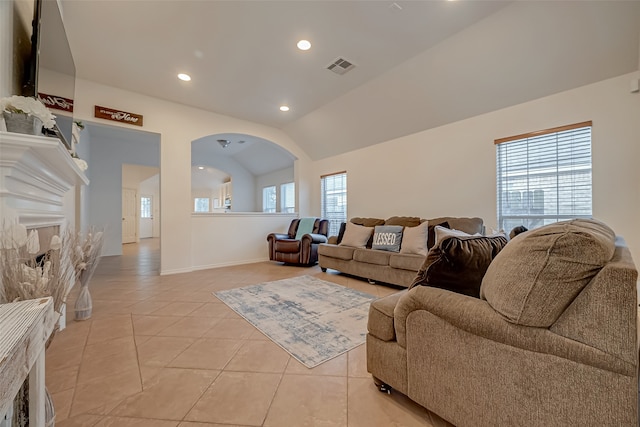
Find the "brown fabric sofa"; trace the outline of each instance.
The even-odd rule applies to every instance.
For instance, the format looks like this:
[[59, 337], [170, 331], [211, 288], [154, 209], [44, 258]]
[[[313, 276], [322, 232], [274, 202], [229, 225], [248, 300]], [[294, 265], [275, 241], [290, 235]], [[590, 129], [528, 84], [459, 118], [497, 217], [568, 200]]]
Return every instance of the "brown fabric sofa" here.
[[434, 287], [418, 286], [375, 301], [370, 308], [367, 342], [367, 365], [376, 382], [387, 384], [457, 426], [638, 426], [637, 272], [625, 243], [604, 224], [593, 220], [574, 220], [554, 224], [524, 233], [511, 240], [493, 259], [482, 281], [479, 299]]
[[[390, 252], [371, 249], [371, 239], [366, 248], [357, 248], [340, 245], [339, 236], [331, 236], [326, 244], [319, 245], [318, 252], [318, 262], [323, 271], [329, 268], [351, 275], [375, 281], [407, 287], [413, 282], [427, 255], [422, 255]], [[375, 218], [351, 218], [350, 223], [372, 227], [379, 225], [401, 225], [407, 227], [415, 227], [426, 221], [430, 230], [436, 225], [446, 223], [448, 228], [456, 229], [470, 234], [483, 233], [484, 229], [482, 218], [466, 218], [444, 217], [425, 220], [418, 217], [392, 217], [386, 220]]]
[[269, 249], [269, 259], [272, 261], [279, 261], [287, 264], [302, 265], [312, 265], [316, 263], [318, 259], [318, 248], [319, 244], [327, 242], [327, 238], [329, 223], [327, 219], [316, 218], [313, 227], [312, 233], [305, 234], [299, 239], [295, 239], [300, 221], [300, 219], [293, 219], [286, 234], [282, 233], [271, 233], [267, 236], [267, 240]]

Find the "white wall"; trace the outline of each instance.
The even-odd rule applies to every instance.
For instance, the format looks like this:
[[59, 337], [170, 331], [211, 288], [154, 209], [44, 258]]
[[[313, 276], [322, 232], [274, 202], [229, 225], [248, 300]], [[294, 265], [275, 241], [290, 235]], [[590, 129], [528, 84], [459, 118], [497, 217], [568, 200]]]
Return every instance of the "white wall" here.
[[264, 175], [256, 176], [255, 181], [255, 203], [256, 211], [262, 211], [262, 191], [264, 187], [272, 186], [276, 185], [277, 195], [277, 211], [280, 212], [280, 207], [281, 203], [280, 185], [294, 181], [294, 168], [291, 167], [272, 172]]
[[[113, 122], [93, 118], [94, 105], [104, 105], [144, 115], [144, 130], [161, 134], [160, 162], [161, 210], [162, 221], [161, 226], [161, 274], [165, 274], [192, 270], [191, 238], [191, 142], [204, 136], [222, 133], [238, 133], [252, 135], [274, 142], [290, 152], [298, 159], [295, 163], [296, 177], [299, 181], [298, 189], [310, 188], [307, 180], [311, 170], [311, 160], [288, 136], [278, 129], [201, 110], [106, 86], [77, 78], [74, 115], [78, 120], [99, 122], [113, 125]], [[298, 207], [301, 215], [310, 217], [309, 204], [310, 200], [306, 194], [298, 196]], [[91, 154], [93, 158], [93, 144]], [[115, 124], [121, 127], [128, 126]]]
[[235, 213], [231, 212], [219, 214], [193, 214], [191, 221], [191, 239], [193, 259], [193, 269], [197, 270], [218, 267], [268, 260], [268, 244], [266, 239], [268, 234], [273, 232], [286, 233], [292, 220], [298, 218], [296, 214]]
[[[593, 171], [593, 215], [608, 224], [627, 241], [636, 262], [640, 262], [640, 176], [640, 93], [629, 93], [630, 79], [640, 77], [640, 71], [458, 122], [319, 161], [314, 164], [314, 177], [346, 169], [348, 176], [348, 216], [367, 216], [384, 218], [394, 215], [413, 215], [425, 218], [440, 216], [478, 216], [484, 218], [487, 227], [495, 227], [497, 222], [495, 139], [589, 120], [593, 120], [592, 139]], [[320, 191], [319, 184], [313, 186], [312, 210], [319, 210]]]

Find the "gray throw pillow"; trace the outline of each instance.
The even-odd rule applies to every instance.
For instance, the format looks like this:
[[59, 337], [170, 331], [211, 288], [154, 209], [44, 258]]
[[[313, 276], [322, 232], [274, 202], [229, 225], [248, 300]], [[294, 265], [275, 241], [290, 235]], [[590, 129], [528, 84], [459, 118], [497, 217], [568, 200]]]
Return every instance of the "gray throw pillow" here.
[[373, 238], [372, 249], [389, 251], [394, 252], [399, 252], [402, 239], [403, 227], [398, 225], [394, 226], [389, 226], [386, 225], [382, 226], [375, 226]]

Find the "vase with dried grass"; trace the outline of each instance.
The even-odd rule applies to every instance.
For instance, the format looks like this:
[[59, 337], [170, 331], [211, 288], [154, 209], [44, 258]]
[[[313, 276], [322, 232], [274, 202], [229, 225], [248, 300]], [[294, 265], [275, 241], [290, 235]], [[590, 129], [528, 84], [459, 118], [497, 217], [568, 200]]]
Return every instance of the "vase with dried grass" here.
[[[64, 233], [62, 238], [56, 235], [52, 237], [48, 250], [41, 255], [38, 233], [32, 229], [29, 233], [24, 225], [4, 222], [0, 235], [0, 304], [52, 296], [55, 312], [61, 314], [66, 298], [74, 279], [74, 269], [71, 263], [70, 248], [70, 233]], [[28, 426], [28, 381], [26, 381], [15, 399], [12, 426]], [[46, 427], [53, 427], [55, 423], [55, 411], [49, 394], [45, 387], [46, 394], [45, 419]], [[49, 338], [46, 347], [50, 344], [57, 327]]]
[[75, 312], [75, 320], [86, 320], [90, 318], [92, 314], [92, 301], [88, 285], [94, 273], [99, 261], [102, 252], [103, 240], [103, 232], [92, 230], [84, 235], [79, 233], [74, 236], [74, 249], [72, 255], [72, 261], [75, 268], [77, 282], [81, 287], [79, 294], [74, 306]]

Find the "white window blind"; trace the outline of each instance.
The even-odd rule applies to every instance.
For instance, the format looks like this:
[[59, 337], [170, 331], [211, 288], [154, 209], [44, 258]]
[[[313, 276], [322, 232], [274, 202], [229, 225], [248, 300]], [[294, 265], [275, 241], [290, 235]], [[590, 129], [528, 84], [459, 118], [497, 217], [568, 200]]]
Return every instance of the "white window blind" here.
[[294, 181], [289, 183], [283, 184], [280, 186], [281, 196], [281, 212], [290, 213], [295, 212], [295, 185]]
[[276, 212], [276, 186], [263, 187], [263, 212], [272, 213]]
[[340, 172], [334, 174], [326, 175], [321, 177], [321, 214], [322, 218], [329, 220], [329, 235], [332, 236], [338, 235], [341, 223], [347, 220], [347, 172]]
[[194, 211], [197, 212], [209, 212], [209, 203], [210, 199], [208, 198], [195, 198], [194, 201]]
[[592, 186], [591, 121], [576, 124], [534, 133], [496, 140], [497, 154], [497, 183], [498, 223], [507, 233], [515, 227], [521, 225], [531, 229], [562, 220], [577, 218], [588, 218], [592, 216]]
[[152, 218], [152, 198], [147, 196], [143, 196], [140, 198], [141, 204], [141, 211], [140, 209], [141, 215], [140, 213], [141, 218], [150, 219]]

